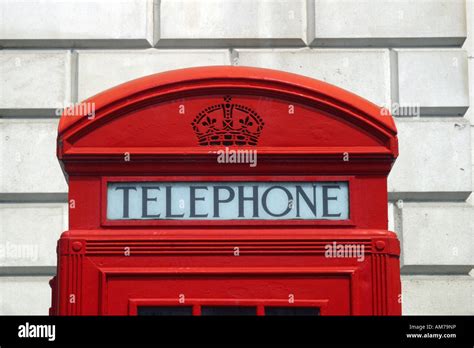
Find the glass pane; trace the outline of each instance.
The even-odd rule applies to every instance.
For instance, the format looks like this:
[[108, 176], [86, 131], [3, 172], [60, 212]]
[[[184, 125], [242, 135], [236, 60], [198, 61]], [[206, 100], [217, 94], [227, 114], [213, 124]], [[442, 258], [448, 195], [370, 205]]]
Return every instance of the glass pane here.
[[265, 307], [265, 315], [270, 316], [315, 316], [320, 315], [319, 307]]
[[202, 306], [201, 311], [201, 316], [252, 316], [256, 315], [256, 307], [252, 307], [230, 306]]
[[139, 307], [136, 314], [146, 316], [192, 316], [192, 306], [150, 306], [148, 307], [143, 306]]
[[287, 219], [306, 220], [349, 220], [349, 185], [347, 181], [329, 182], [316, 181], [306, 182], [296, 182], [143, 182], [108, 182], [107, 199], [107, 219], [112, 220], [283, 220]]

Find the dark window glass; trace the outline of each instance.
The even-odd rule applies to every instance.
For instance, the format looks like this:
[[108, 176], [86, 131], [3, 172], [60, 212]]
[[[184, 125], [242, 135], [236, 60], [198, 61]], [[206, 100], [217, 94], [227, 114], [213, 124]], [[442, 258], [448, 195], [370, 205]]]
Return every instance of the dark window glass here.
[[265, 315], [270, 316], [315, 316], [320, 315], [319, 307], [265, 307]]
[[138, 315], [149, 316], [192, 316], [192, 307], [190, 306], [142, 306], [137, 308]]
[[256, 316], [256, 307], [229, 306], [201, 306], [201, 315], [204, 316]]

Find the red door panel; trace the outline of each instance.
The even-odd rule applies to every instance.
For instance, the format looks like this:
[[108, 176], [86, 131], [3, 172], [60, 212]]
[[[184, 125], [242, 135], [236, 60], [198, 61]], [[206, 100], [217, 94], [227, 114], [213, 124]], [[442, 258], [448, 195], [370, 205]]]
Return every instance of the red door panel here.
[[259, 277], [242, 275], [236, 276], [212, 276], [200, 275], [151, 277], [143, 278], [123, 276], [114, 277], [107, 282], [107, 306], [105, 314], [120, 315], [126, 313], [137, 314], [137, 307], [144, 306], [208, 306], [212, 305], [229, 306], [268, 306], [277, 307], [293, 306], [297, 307], [306, 306], [314, 306], [320, 308], [321, 314], [346, 315], [351, 314], [350, 299], [350, 284], [351, 280], [349, 276], [337, 276], [328, 279], [308, 274], [309, 275], [269, 276], [263, 275]]

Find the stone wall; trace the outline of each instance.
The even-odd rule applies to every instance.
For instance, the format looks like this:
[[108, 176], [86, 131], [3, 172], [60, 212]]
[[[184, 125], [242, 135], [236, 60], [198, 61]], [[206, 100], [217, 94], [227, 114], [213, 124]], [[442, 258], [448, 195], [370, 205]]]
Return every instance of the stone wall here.
[[178, 68], [207, 65], [241, 65], [265, 67], [298, 73], [326, 81], [358, 94], [379, 105], [390, 107], [396, 117], [401, 153], [389, 178], [389, 226], [397, 231], [402, 244], [403, 313], [408, 314], [474, 314], [473, 301], [474, 279], [469, 275], [474, 263], [474, 199], [470, 197], [473, 185], [474, 125], [474, 88], [474, 4], [472, 0], [396, 0], [156, 0], [21, 1], [3, 0], [0, 4], [0, 248], [23, 248], [23, 253], [17, 257], [0, 253], [0, 314], [47, 314], [51, 299], [48, 281], [55, 272], [55, 244], [61, 232], [67, 229], [67, 186], [55, 154], [55, 143], [58, 121], [57, 108], [82, 100], [114, 85], [149, 74]]

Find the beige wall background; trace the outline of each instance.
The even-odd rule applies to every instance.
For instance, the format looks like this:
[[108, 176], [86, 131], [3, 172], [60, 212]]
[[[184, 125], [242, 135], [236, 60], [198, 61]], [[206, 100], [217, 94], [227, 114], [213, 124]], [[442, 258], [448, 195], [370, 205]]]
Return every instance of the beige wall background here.
[[[401, 154], [389, 178], [389, 226], [397, 232], [402, 243], [403, 314], [474, 314], [473, 289], [474, 228], [473, 169], [474, 105], [474, 5], [472, 0], [199, 0], [71, 0], [0, 0], [0, 314], [47, 314], [50, 303], [49, 279], [55, 274], [55, 246], [61, 232], [67, 229], [67, 185], [55, 156], [55, 143], [58, 120], [56, 109], [81, 100], [122, 82], [157, 72], [186, 67], [208, 65], [248, 65], [284, 70], [323, 80], [356, 93], [379, 105], [391, 108], [398, 126]], [[419, 113], [410, 115], [399, 112], [414, 106]]]

